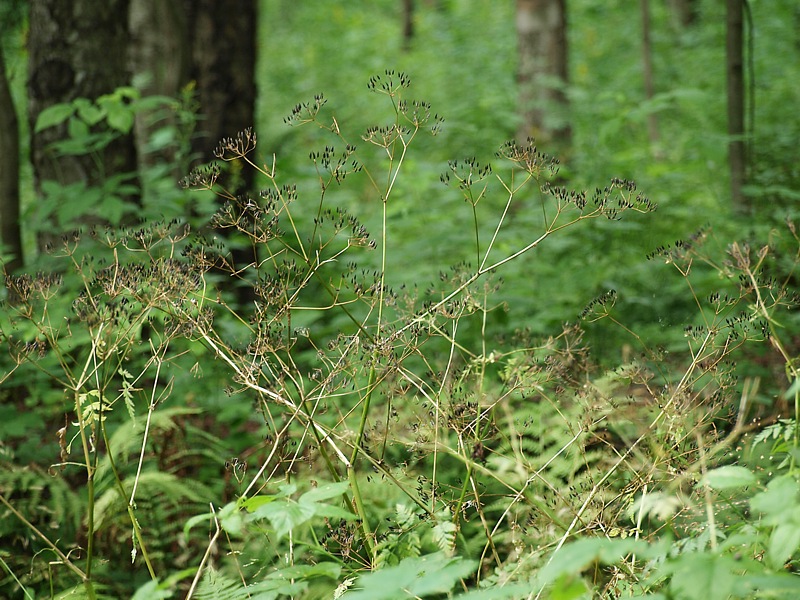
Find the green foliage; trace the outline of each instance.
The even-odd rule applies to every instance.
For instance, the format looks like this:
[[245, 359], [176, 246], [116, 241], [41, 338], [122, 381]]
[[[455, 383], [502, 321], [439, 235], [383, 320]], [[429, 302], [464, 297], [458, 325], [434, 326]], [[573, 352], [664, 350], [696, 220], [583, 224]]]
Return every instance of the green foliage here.
[[[615, 6], [576, 2], [574, 55], [574, 151], [563, 167], [529, 142], [502, 142], [514, 130], [512, 8], [453, 1], [418, 13], [418, 31], [427, 38], [398, 60], [429, 65], [414, 82], [426, 101], [412, 98], [407, 74], [391, 71], [367, 78], [387, 62], [379, 53], [363, 53], [366, 43], [398, 49], [386, 1], [358, 10], [270, 2], [267, 12], [324, 32], [319, 47], [302, 42], [289, 25], [271, 32], [276, 54], [265, 62], [267, 137], [245, 131], [220, 143], [214, 163], [193, 169], [176, 191], [168, 173], [189, 163], [184, 149], [194, 124], [190, 89], [181, 100], [145, 99], [126, 87], [96, 101], [77, 100], [45, 112], [36, 127], [66, 125], [71, 136], [54, 151], [95, 153], [148, 111], [179, 112], [185, 120], [154, 132], [149, 149], [174, 149], [178, 165], [151, 167], [134, 188], [132, 176], [107, 177], [96, 187], [43, 185], [48, 196], [30, 210], [69, 231], [39, 274], [7, 278], [0, 341], [9, 349], [0, 374], [7, 411], [0, 413], [3, 592], [100, 597], [292, 598], [651, 598], [796, 597], [798, 548], [798, 386], [794, 281], [800, 247], [793, 222], [772, 231], [769, 223], [730, 224], [722, 203], [723, 111], [714, 110], [719, 73], [708, 68], [713, 26], [658, 30], [654, 42], [693, 67], [678, 72], [667, 60], [657, 65], [678, 82], [646, 103], [637, 89], [638, 65], [608, 58], [633, 51], [637, 24]], [[763, 198], [791, 198], [793, 176], [777, 150], [755, 186]], [[236, 198], [227, 191], [229, 163], [256, 169], [262, 190]], [[663, 146], [651, 149], [641, 126], [651, 113], [662, 119]], [[318, 77], [311, 74], [315, 61], [342, 48], [348, 61]], [[367, 100], [342, 101], [358, 78], [369, 82]], [[289, 112], [287, 134], [275, 109], [301, 97], [312, 98]], [[232, 248], [254, 247], [257, 261], [237, 265]], [[659, 199], [659, 213], [633, 182], [610, 175], [633, 176]], [[99, 207], [108, 222], [91, 229], [84, 218]], [[238, 304], [233, 286], [252, 291], [253, 302]], [[659, 5], [653, 17], [663, 25], [669, 17]], [[782, 99], [796, 93], [778, 85]], [[447, 109], [447, 127], [435, 111]]]

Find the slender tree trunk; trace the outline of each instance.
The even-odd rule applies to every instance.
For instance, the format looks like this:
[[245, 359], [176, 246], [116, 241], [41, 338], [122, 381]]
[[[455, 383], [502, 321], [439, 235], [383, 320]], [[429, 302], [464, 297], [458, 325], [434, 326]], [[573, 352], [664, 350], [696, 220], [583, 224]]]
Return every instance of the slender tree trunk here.
[[[643, 70], [643, 77], [645, 96], [646, 100], [651, 101], [654, 96], [654, 91], [651, 36], [651, 24], [649, 0], [640, 0], [642, 24], [642, 48]], [[647, 114], [648, 137], [652, 146], [656, 147], [660, 141], [660, 136], [657, 115], [652, 111]]]
[[[221, 137], [234, 137], [239, 131], [255, 125], [255, 65], [256, 45], [255, 41], [257, 8], [257, 0], [184, 0], [188, 16], [191, 42], [191, 78], [196, 82], [200, 111], [204, 119], [199, 128], [207, 134], [196, 138], [194, 148], [206, 161], [210, 158]], [[251, 169], [245, 169], [242, 175], [248, 188], [252, 176]]]
[[[188, 84], [191, 59], [187, 20], [181, 0], [130, 0], [131, 64], [137, 85], [143, 96], [160, 95], [175, 98], [179, 96], [183, 87]], [[156, 123], [154, 114], [142, 112], [136, 115], [135, 127], [137, 151], [141, 167], [148, 167], [158, 163], [171, 165], [173, 175], [176, 181], [186, 174], [184, 170], [189, 166], [177, 164], [174, 147], [157, 153], [148, 152], [146, 146], [155, 129], [167, 125], [177, 126], [175, 115], [164, 115], [164, 120]]]
[[[137, 165], [133, 134], [120, 136], [98, 152], [79, 156], [56, 155], [49, 146], [54, 142], [67, 137], [66, 125], [51, 127], [37, 133], [34, 128], [38, 115], [49, 106], [83, 97], [92, 100], [130, 83], [128, 52], [128, 0], [69, 0], [31, 0], [28, 69], [28, 116], [31, 134], [31, 158], [36, 189], [40, 191], [42, 182], [48, 180], [66, 184], [82, 181], [95, 186], [112, 174], [135, 173]], [[40, 244], [52, 231], [40, 234]]]
[[6, 73], [2, 44], [0, 44], [0, 243], [4, 248], [4, 255], [10, 257], [2, 262], [5, 272], [11, 273], [23, 265], [23, 253], [20, 224], [20, 204], [19, 181], [20, 168], [19, 159], [19, 124]]
[[414, 0], [402, 0], [403, 11], [403, 22], [402, 43], [402, 47], [404, 51], [410, 50], [412, 41], [414, 36]]
[[[214, 150], [222, 137], [235, 137], [238, 132], [255, 126], [255, 100], [256, 94], [255, 73], [257, 0], [185, 0], [189, 17], [189, 28], [191, 44], [191, 77], [195, 82], [202, 120], [197, 129], [205, 134], [195, 137], [194, 151], [204, 162], [212, 159]], [[255, 171], [240, 161], [225, 163], [232, 169], [226, 186], [235, 195], [251, 193], [254, 183]], [[232, 255], [238, 269], [257, 263], [257, 250], [251, 245], [234, 248]], [[243, 306], [251, 305], [255, 298], [252, 285], [244, 284], [235, 289], [238, 300]], [[254, 273], [254, 268], [240, 274], [246, 278]]]
[[685, 27], [692, 25], [696, 21], [697, 15], [696, 0], [669, 0], [669, 4], [680, 26]]
[[728, 146], [732, 204], [735, 211], [745, 212], [750, 208], [742, 190], [746, 180], [747, 161], [745, 139], [745, 94], [743, 48], [744, 15], [743, 6], [744, 0], [727, 0], [726, 46], [727, 107], [729, 144]]
[[517, 137], [523, 140], [529, 136], [566, 145], [570, 142], [571, 132], [567, 115], [567, 100], [565, 89], [568, 79], [568, 56], [566, 11], [565, 0], [517, 0], [516, 21], [518, 44], [518, 75], [520, 125]]

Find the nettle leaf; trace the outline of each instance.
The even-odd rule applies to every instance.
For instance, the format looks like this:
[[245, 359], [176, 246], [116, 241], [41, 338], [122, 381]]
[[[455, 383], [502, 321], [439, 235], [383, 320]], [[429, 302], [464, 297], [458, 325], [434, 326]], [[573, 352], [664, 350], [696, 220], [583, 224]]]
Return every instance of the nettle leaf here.
[[[529, 584], [511, 584], [509, 585], [492, 587], [485, 589], [471, 591], [454, 597], [454, 600], [511, 600], [524, 599], [530, 597], [531, 587]], [[582, 586], [585, 594], [586, 585]], [[553, 595], [547, 598], [553, 598]]]
[[248, 520], [267, 519], [279, 539], [295, 528], [305, 523], [314, 517], [322, 517], [346, 519], [354, 519], [355, 515], [337, 505], [321, 502], [342, 496], [349, 489], [349, 485], [346, 481], [322, 485], [305, 493], [296, 501], [289, 497], [297, 490], [295, 485], [286, 485], [281, 487], [281, 492], [276, 495], [260, 495], [241, 502], [241, 507], [250, 513]]
[[709, 470], [697, 485], [700, 486], [707, 485], [713, 489], [719, 490], [739, 487], [743, 487], [755, 484], [759, 481], [753, 472], [744, 467], [732, 465], [728, 465]]
[[675, 597], [690, 600], [728, 600], [732, 595], [741, 590], [741, 573], [745, 565], [730, 556], [704, 553], [687, 553], [679, 556], [665, 565], [664, 572], [672, 574], [669, 586]]
[[72, 103], [60, 103], [51, 106], [45, 109], [38, 115], [35, 127], [35, 134], [50, 127], [60, 125], [74, 114], [75, 108]]
[[262, 494], [246, 499], [239, 499], [239, 507], [251, 513], [255, 512], [261, 506], [280, 498], [284, 498], [290, 496], [296, 492], [297, 487], [293, 483], [280, 486], [279, 493], [272, 495], [266, 494]]
[[787, 474], [773, 479], [767, 485], [767, 489], [755, 495], [750, 501], [751, 510], [767, 515], [766, 521], [771, 524], [779, 524], [784, 518], [784, 514], [787, 510], [791, 510], [798, 506], [798, 495], [800, 491], [797, 480], [793, 475]]
[[349, 490], [349, 482], [345, 481], [340, 482], [330, 483], [319, 486], [303, 494], [298, 501], [301, 503], [314, 503], [334, 498], [341, 496]]
[[306, 522], [316, 515], [316, 508], [314, 504], [302, 504], [286, 499], [280, 499], [264, 505], [260, 507], [250, 515], [250, 520], [262, 519], [265, 518], [269, 521], [278, 539], [280, 539], [298, 526]]
[[361, 576], [351, 590], [342, 596], [342, 600], [385, 600], [404, 599], [446, 593], [450, 591], [460, 579], [470, 576], [478, 565], [476, 561], [464, 560], [459, 557], [451, 558], [442, 552], [420, 557], [408, 557], [395, 566], [386, 568]]
[[537, 580], [539, 586], [543, 587], [559, 579], [564, 575], [577, 574], [596, 561], [605, 564], [613, 564], [627, 556], [634, 553], [643, 558], [649, 558], [657, 556], [662, 550], [644, 541], [633, 538], [586, 538], [567, 544], [554, 554], [550, 561], [539, 573]]
[[793, 513], [791, 521], [779, 524], [772, 531], [767, 548], [767, 558], [770, 565], [775, 569], [779, 569], [783, 568], [785, 564], [797, 551], [800, 546], [800, 507], [794, 507]]
[[326, 577], [334, 579], [338, 579], [341, 573], [342, 567], [339, 563], [331, 562], [322, 562], [311, 565], [294, 565], [281, 569], [270, 575], [271, 578], [278, 574], [287, 579], [308, 579], [314, 577]]

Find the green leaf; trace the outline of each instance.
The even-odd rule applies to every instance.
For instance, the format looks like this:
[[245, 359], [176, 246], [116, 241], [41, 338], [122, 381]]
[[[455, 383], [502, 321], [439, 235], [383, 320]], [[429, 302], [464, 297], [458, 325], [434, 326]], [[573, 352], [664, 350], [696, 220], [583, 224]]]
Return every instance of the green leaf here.
[[605, 564], [612, 564], [633, 553], [646, 557], [653, 555], [655, 549], [645, 542], [631, 538], [626, 539], [589, 538], [579, 540], [565, 545], [557, 552], [553, 556], [548, 564], [540, 572], [537, 579], [538, 586], [545, 586], [567, 574], [578, 574], [595, 561], [599, 561]]
[[106, 108], [107, 114], [106, 116], [109, 127], [124, 134], [129, 133], [134, 123], [134, 114], [132, 110], [126, 106], [121, 104], [111, 104], [109, 103]]
[[130, 419], [135, 423], [135, 406], [132, 391], [134, 390], [133, 383], [133, 375], [125, 369], [119, 368], [118, 372], [123, 379], [121, 390], [121, 394], [124, 400]]
[[265, 518], [269, 521], [278, 539], [281, 538], [296, 527], [310, 520], [316, 513], [316, 505], [312, 504], [300, 504], [287, 499], [280, 499], [263, 505], [257, 509], [250, 515], [249, 520], [253, 520]]
[[74, 140], [82, 140], [88, 136], [89, 132], [89, 126], [83, 121], [77, 118], [70, 118], [68, 122], [68, 136]]
[[454, 600], [509, 600], [529, 597], [532, 587], [528, 584], [511, 584], [500, 587], [493, 587], [485, 589], [471, 591], [454, 597]]
[[548, 596], [548, 600], [575, 600], [584, 596], [588, 590], [587, 584], [581, 579], [574, 576], [564, 575], [556, 581]]
[[799, 488], [797, 479], [792, 475], [788, 474], [775, 478], [768, 483], [766, 490], [755, 495], [750, 501], [751, 510], [767, 515], [767, 521], [772, 524], [776, 524], [780, 522], [785, 511], [797, 506]]
[[91, 126], [100, 122], [105, 116], [105, 111], [100, 107], [85, 98], [78, 98], [72, 103], [75, 104], [77, 116], [87, 124]]
[[137, 589], [136, 593], [131, 598], [131, 600], [159, 600], [172, 597], [174, 593], [170, 590], [164, 588], [164, 584], [159, 582], [158, 580], [152, 580]]
[[449, 558], [443, 552], [419, 557], [408, 557], [393, 567], [384, 568], [360, 577], [352, 589], [342, 596], [342, 600], [384, 600], [405, 599], [449, 592], [459, 580], [472, 574], [477, 566], [477, 562], [464, 560], [459, 557]]
[[230, 502], [220, 509], [217, 515], [221, 526], [226, 532], [236, 535], [241, 535], [244, 523], [244, 519], [235, 502]]
[[59, 103], [51, 106], [45, 109], [38, 115], [35, 127], [35, 132], [37, 133], [47, 128], [61, 124], [73, 115], [75, 108], [71, 103]]
[[664, 571], [672, 574], [669, 586], [675, 597], [687, 600], [728, 600], [731, 595], [740, 590], [742, 583], [739, 574], [743, 569], [743, 565], [729, 556], [703, 553], [686, 553], [664, 566]]
[[778, 525], [774, 528], [770, 537], [767, 549], [767, 556], [769, 564], [775, 569], [779, 569], [783, 568], [786, 562], [793, 556], [800, 546], [800, 525], [794, 522], [786, 522]]
[[341, 496], [349, 490], [349, 482], [345, 481], [330, 483], [316, 487], [305, 493], [299, 499], [299, 503], [313, 503]]
[[699, 486], [706, 485], [717, 490], [747, 486], [756, 484], [758, 480], [754, 474], [748, 469], [741, 466], [728, 465], [713, 469], [707, 472], [697, 485]]
[[183, 530], [184, 539], [188, 539], [188, 537], [190, 530], [199, 524], [212, 524], [211, 526], [213, 527], [213, 515], [210, 513], [203, 513], [205, 514], [196, 515], [188, 519], [184, 525]]
[[340, 578], [342, 566], [338, 563], [332, 562], [322, 562], [312, 565], [295, 565], [281, 569], [267, 576], [272, 577], [279, 575], [287, 579], [308, 579], [314, 577], [326, 577], [336, 579]]

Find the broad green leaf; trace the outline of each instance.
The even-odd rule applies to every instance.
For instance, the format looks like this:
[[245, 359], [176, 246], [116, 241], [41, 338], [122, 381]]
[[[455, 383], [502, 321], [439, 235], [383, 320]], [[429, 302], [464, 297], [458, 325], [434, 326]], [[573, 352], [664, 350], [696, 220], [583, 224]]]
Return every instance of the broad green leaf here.
[[106, 108], [107, 114], [106, 116], [109, 127], [124, 134], [129, 133], [134, 123], [134, 113], [129, 107], [119, 104], [108, 104]]
[[287, 579], [307, 579], [313, 577], [326, 577], [334, 579], [338, 579], [341, 574], [342, 567], [339, 563], [331, 562], [322, 562], [312, 565], [295, 565], [281, 569], [269, 575], [268, 577], [279, 575]]
[[230, 502], [220, 509], [217, 514], [221, 527], [228, 533], [236, 535], [241, 535], [244, 523], [244, 519], [235, 502]]
[[131, 598], [131, 600], [159, 600], [169, 598], [173, 596], [172, 590], [166, 589], [163, 583], [161, 583], [157, 580], [152, 580], [137, 589], [136, 593]]
[[349, 482], [344, 481], [325, 484], [312, 489], [301, 496], [299, 500], [300, 503], [313, 503], [338, 497], [349, 491]]
[[552, 557], [550, 561], [540, 572], [537, 578], [538, 586], [546, 586], [566, 574], [577, 574], [597, 560], [605, 564], [612, 564], [633, 553], [644, 556], [652, 555], [654, 549], [642, 540], [615, 538], [611, 539], [603, 538], [588, 538], [566, 544]]
[[87, 124], [91, 126], [100, 122], [105, 116], [105, 111], [100, 107], [85, 98], [77, 98], [74, 102], [76, 109], [77, 116]]
[[300, 504], [290, 500], [280, 499], [261, 506], [250, 515], [249, 520], [253, 520], [265, 518], [269, 521], [276, 535], [279, 539], [295, 528], [311, 519], [316, 513], [316, 505], [312, 504]]
[[205, 514], [196, 515], [188, 519], [184, 525], [183, 530], [184, 538], [188, 538], [189, 533], [192, 528], [199, 524], [203, 524], [207, 525], [211, 523], [213, 528], [213, 515], [210, 513], [203, 513]]
[[713, 489], [719, 490], [723, 489], [741, 487], [752, 485], [757, 483], [757, 478], [750, 470], [741, 466], [731, 465], [727, 465], [708, 471], [698, 484], [698, 486], [707, 485]]
[[472, 574], [477, 566], [477, 562], [463, 560], [459, 557], [449, 558], [443, 552], [419, 557], [408, 557], [395, 566], [384, 568], [360, 577], [351, 590], [342, 596], [342, 600], [384, 600], [405, 599], [436, 594], [444, 594], [451, 590], [459, 580]]
[[73, 115], [75, 108], [71, 103], [59, 103], [51, 106], [45, 109], [38, 115], [35, 127], [35, 132], [37, 133], [47, 128], [61, 124]]
[[89, 127], [87, 123], [77, 118], [70, 118], [68, 122], [68, 134], [70, 138], [75, 141], [80, 141], [87, 137], [89, 133]]
[[258, 495], [239, 502], [241, 507], [248, 512], [252, 513], [265, 504], [273, 501], [279, 497], [274, 495]]
[[495, 587], [467, 592], [454, 597], [454, 600], [512, 600], [528, 598], [531, 592], [531, 588], [530, 584], [512, 584], [499, 587]]
[[774, 528], [770, 536], [767, 551], [767, 557], [770, 565], [775, 569], [782, 569], [785, 564], [797, 551], [800, 546], [800, 524], [791, 521], [779, 524]]
[[575, 600], [585, 596], [588, 589], [587, 584], [579, 577], [564, 575], [556, 581], [548, 596], [548, 600]]
[[739, 574], [743, 569], [743, 565], [730, 556], [705, 553], [684, 553], [663, 567], [672, 575], [669, 586], [675, 597], [685, 600], [728, 600], [733, 594], [741, 589], [741, 582]]
[[[753, 591], [757, 590], [763, 595], [759, 597], [794, 598], [800, 598], [800, 578], [796, 574], [784, 573], [774, 573], [776, 574], [756, 575], [746, 575], [741, 578], [741, 582], [745, 588]], [[792, 592], [792, 596], [786, 595], [779, 595], [780, 592]], [[776, 592], [773, 596], [766, 595], [765, 592]]]
[[336, 519], [353, 520], [357, 518], [356, 515], [342, 507], [328, 504], [313, 503], [314, 510], [316, 516]]
[[767, 521], [772, 524], [780, 523], [784, 511], [797, 505], [800, 489], [797, 479], [792, 475], [788, 474], [772, 479], [767, 485], [767, 489], [755, 495], [750, 501], [751, 510], [767, 515]]

